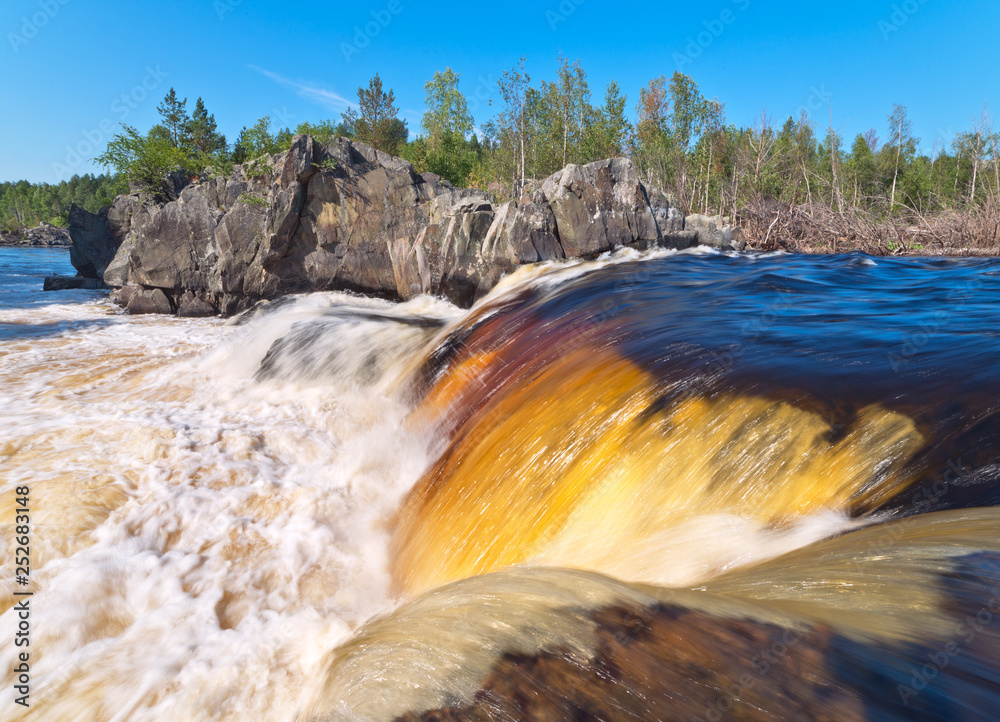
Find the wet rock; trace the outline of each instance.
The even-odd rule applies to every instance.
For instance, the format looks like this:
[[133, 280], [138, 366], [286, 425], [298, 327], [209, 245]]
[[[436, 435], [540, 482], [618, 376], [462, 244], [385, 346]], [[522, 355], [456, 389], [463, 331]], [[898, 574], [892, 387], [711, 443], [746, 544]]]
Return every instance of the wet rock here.
[[180, 297], [178, 302], [177, 315], [183, 317], [204, 317], [217, 315], [216, 305], [203, 296], [193, 291], [185, 291]]
[[684, 227], [685, 231], [695, 231], [697, 235], [697, 243], [726, 250], [731, 249], [732, 245], [732, 227], [724, 225], [720, 217], [710, 217], [698, 214], [686, 216]]
[[69, 233], [72, 240], [69, 259], [80, 275], [91, 278], [102, 278], [104, 271], [112, 260], [117, 250], [114, 239], [110, 232], [107, 220], [108, 208], [104, 208], [98, 213], [91, 213], [73, 203], [69, 213]]
[[101, 289], [106, 287], [100, 279], [88, 278], [80, 276], [52, 276], [44, 278], [43, 287], [43, 291], [55, 291], [77, 289]]
[[130, 314], [146, 314], [150, 313], [169, 314], [173, 313], [174, 309], [169, 299], [160, 288], [138, 289], [129, 294], [126, 307]]

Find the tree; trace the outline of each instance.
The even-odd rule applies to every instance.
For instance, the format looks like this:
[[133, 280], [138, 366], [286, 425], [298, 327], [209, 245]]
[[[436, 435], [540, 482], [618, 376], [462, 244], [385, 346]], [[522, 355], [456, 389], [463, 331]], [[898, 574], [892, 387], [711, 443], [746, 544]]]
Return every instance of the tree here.
[[405, 130], [405, 124], [397, 118], [398, 110], [394, 104], [394, 92], [390, 89], [385, 93], [380, 77], [377, 73], [370, 81], [367, 89], [362, 87], [358, 87], [358, 109], [349, 109], [342, 115], [343, 123], [357, 140], [367, 144], [378, 150], [393, 154], [397, 153], [401, 143], [405, 141], [406, 136], [401, 132]]
[[669, 177], [667, 161], [671, 142], [668, 125], [668, 118], [670, 110], [669, 100], [666, 88], [666, 78], [662, 75], [650, 81], [640, 92], [636, 110], [637, 117], [634, 155], [649, 182], [665, 188]]
[[880, 189], [878, 185], [878, 170], [876, 154], [878, 147], [878, 140], [873, 129], [866, 133], [857, 135], [852, 146], [850, 157], [847, 163], [848, 170], [853, 178], [853, 205], [858, 206], [869, 207], [873, 199], [880, 195]]
[[133, 126], [122, 125], [122, 132], [113, 136], [106, 149], [96, 160], [107, 167], [112, 168], [124, 177], [127, 182], [155, 195], [161, 193], [163, 180], [167, 173], [182, 168], [186, 157], [182, 150], [173, 146], [170, 138], [151, 132], [144, 138]]
[[908, 159], [904, 154], [904, 147], [911, 157], [915, 152], [916, 141], [912, 136], [912, 125], [907, 116], [907, 110], [905, 106], [895, 104], [889, 118], [890, 131], [895, 149], [895, 161], [893, 167], [893, 177], [890, 201], [890, 213], [894, 211], [897, 186], [901, 162]]
[[439, 149], [446, 134], [464, 138], [473, 129], [473, 119], [469, 111], [465, 97], [458, 88], [460, 76], [449, 68], [442, 72], [435, 72], [431, 80], [425, 84], [425, 99], [426, 109], [422, 121], [422, 129], [426, 136], [429, 147], [433, 151]]
[[669, 83], [670, 103], [670, 110], [667, 118], [670, 136], [669, 153], [672, 159], [675, 186], [680, 206], [686, 213], [690, 208], [691, 202], [688, 185], [689, 152], [692, 144], [704, 133], [713, 133], [720, 129], [724, 121], [724, 107], [718, 100], [709, 100], [705, 98], [692, 78], [677, 71], [673, 75]]
[[526, 102], [531, 80], [525, 69], [525, 60], [523, 56], [514, 68], [502, 72], [498, 85], [505, 104], [505, 109], [498, 115], [497, 124], [498, 137], [503, 147], [510, 148], [513, 152], [512, 184], [511, 195], [515, 197], [519, 196], [524, 187], [526, 178], [525, 171], [528, 141], [528, 122]]
[[605, 140], [605, 147], [599, 157], [618, 156], [624, 153], [626, 148], [631, 129], [631, 125], [625, 115], [625, 109], [627, 102], [627, 96], [621, 94], [618, 84], [613, 80], [608, 83], [605, 95], [605, 102], [601, 114], [601, 122]]
[[[571, 66], [566, 58], [560, 58], [559, 79], [556, 97], [557, 110], [562, 130], [562, 156], [561, 167], [570, 162], [571, 154], [582, 141], [587, 117], [590, 111], [590, 92], [585, 73], [578, 58]], [[578, 159], [573, 158], [573, 163]]]
[[243, 126], [233, 147], [230, 159], [234, 163], [241, 164], [250, 159], [251, 153], [249, 131], [247, 127]]
[[277, 152], [278, 143], [276, 137], [270, 132], [271, 122], [269, 115], [265, 115], [257, 120], [255, 124], [248, 129], [241, 131], [239, 142], [246, 148], [250, 159]]
[[156, 107], [162, 119], [162, 125], [173, 146], [179, 149], [187, 140], [187, 135], [190, 123], [186, 108], [187, 99], [180, 100], [172, 86], [161, 104]]
[[214, 116], [208, 113], [201, 97], [196, 100], [195, 107], [188, 125], [188, 135], [196, 152], [203, 155], [212, 155], [224, 151], [227, 145], [225, 136], [218, 133], [217, 126]]

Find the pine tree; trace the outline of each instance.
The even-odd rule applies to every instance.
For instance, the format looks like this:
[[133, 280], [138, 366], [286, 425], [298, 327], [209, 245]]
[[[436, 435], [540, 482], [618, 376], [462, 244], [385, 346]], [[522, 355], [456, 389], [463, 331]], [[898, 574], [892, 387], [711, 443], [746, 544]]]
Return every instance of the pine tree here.
[[195, 152], [206, 155], [212, 155], [226, 149], [226, 137], [217, 132], [217, 126], [214, 116], [208, 113], [200, 96], [196, 102], [191, 118], [188, 124], [188, 136]]
[[397, 118], [398, 110], [394, 105], [394, 92], [390, 89], [384, 93], [381, 78], [377, 73], [370, 81], [367, 89], [362, 87], [358, 87], [358, 111], [352, 108], [342, 114], [343, 123], [356, 139], [377, 149], [395, 155], [408, 134], [405, 124]]
[[172, 86], [161, 104], [156, 107], [162, 119], [162, 126], [167, 130], [167, 135], [174, 148], [180, 148], [188, 141], [188, 129], [191, 121], [186, 110], [187, 99], [179, 100], [175, 91]]

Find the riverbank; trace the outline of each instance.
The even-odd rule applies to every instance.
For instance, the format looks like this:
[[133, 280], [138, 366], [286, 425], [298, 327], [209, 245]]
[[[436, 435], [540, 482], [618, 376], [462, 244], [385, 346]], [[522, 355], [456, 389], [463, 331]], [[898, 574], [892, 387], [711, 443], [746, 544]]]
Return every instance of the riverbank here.
[[850, 206], [838, 211], [822, 204], [793, 205], [769, 199], [751, 204], [738, 213], [736, 221], [742, 228], [751, 249], [763, 251], [781, 250], [817, 254], [859, 251], [878, 256], [902, 255], [919, 256], [935, 255], [957, 257], [1000, 256], [1000, 199], [989, 200], [983, 204], [959, 210], [949, 210], [927, 215], [914, 211], [896, 216], [878, 215]]
[[44, 223], [35, 228], [19, 232], [0, 231], [0, 247], [14, 247], [67, 248], [72, 245], [71, 237], [68, 229]]

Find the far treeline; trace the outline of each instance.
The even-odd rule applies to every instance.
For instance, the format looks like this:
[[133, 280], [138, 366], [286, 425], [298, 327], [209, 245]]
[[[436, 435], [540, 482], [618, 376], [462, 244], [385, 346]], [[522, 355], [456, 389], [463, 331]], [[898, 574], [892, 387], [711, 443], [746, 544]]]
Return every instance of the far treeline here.
[[100, 207], [111, 203], [120, 186], [116, 178], [106, 175], [75, 175], [68, 181], [63, 181], [57, 184], [32, 184], [25, 180], [14, 182], [0, 182], [0, 231], [22, 231], [45, 222], [62, 227], [67, 227], [69, 210], [73, 203], [92, 211], [97, 211]]
[[309, 133], [323, 142], [338, 136], [351, 137], [410, 161], [418, 172], [432, 171], [456, 185], [483, 188], [499, 201], [519, 198], [569, 162], [579, 164], [624, 155], [634, 160], [645, 184], [665, 190], [684, 213], [724, 214], [742, 227], [753, 247], [843, 250], [858, 247], [880, 253], [948, 247], [1000, 249], [1000, 134], [993, 131], [988, 113], [946, 145], [936, 144], [930, 155], [921, 154], [905, 106], [892, 105], [884, 129], [871, 129], [848, 142], [832, 123], [822, 128], [803, 110], [799, 116], [776, 121], [764, 110], [746, 127], [726, 122], [724, 102], [704, 96], [692, 78], [679, 72], [655, 78], [639, 91], [631, 121], [628, 98], [613, 80], [605, 89], [602, 101], [596, 105], [582, 64], [561, 58], [556, 79], [533, 83], [523, 60], [500, 76], [496, 115], [477, 126], [460, 86], [460, 75], [449, 68], [437, 73], [425, 84], [426, 112], [412, 142], [406, 121], [399, 118], [393, 91], [385, 88], [379, 75], [357, 91], [358, 103], [337, 119], [273, 130], [268, 116], [241, 130], [235, 143], [228, 143], [199, 97], [191, 113], [172, 88], [158, 108], [162, 121], [144, 134], [126, 125], [97, 160], [113, 170], [120, 182], [155, 190], [170, 169], [197, 175], [228, 174], [234, 165], [287, 149], [294, 134]]

